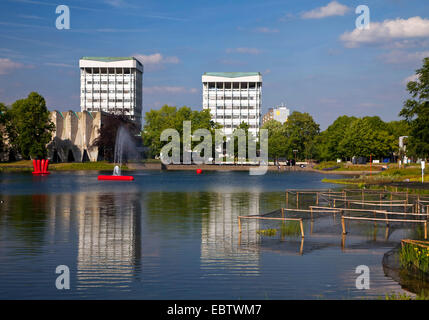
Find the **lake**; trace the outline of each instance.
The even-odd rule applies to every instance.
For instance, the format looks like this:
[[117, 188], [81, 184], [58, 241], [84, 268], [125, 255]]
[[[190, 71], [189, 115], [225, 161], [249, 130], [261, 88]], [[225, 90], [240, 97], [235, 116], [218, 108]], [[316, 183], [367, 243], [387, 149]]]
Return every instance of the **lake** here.
[[[400, 286], [384, 274], [381, 261], [384, 253], [396, 246], [402, 238], [414, 232], [405, 228], [394, 228], [386, 239], [382, 223], [376, 229], [372, 223], [357, 222], [352, 225], [343, 248], [341, 244], [341, 219], [331, 215], [320, 215], [313, 222], [305, 221], [305, 240], [296, 234], [286, 235], [262, 236], [256, 231], [269, 227], [277, 228], [278, 224], [253, 220], [243, 223], [243, 233], [239, 240], [237, 216], [267, 213], [285, 206], [285, 189], [337, 188], [338, 186], [322, 183], [323, 174], [308, 172], [270, 172], [262, 176], [251, 176], [246, 172], [205, 172], [199, 175], [192, 171], [167, 172], [141, 171], [134, 174], [135, 182], [97, 181], [98, 172], [54, 172], [46, 177], [35, 177], [26, 173], [0, 173], [0, 299], [343, 299], [379, 298], [390, 292], [402, 292]], [[56, 290], [56, 267], [60, 265], [67, 265], [70, 271], [70, 290]], [[357, 290], [355, 282], [358, 275], [355, 271], [360, 264], [370, 268], [370, 290]]]

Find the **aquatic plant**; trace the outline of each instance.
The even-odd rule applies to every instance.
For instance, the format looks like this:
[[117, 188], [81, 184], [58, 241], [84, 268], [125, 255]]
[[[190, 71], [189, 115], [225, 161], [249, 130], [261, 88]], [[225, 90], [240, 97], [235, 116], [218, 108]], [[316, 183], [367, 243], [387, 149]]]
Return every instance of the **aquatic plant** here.
[[404, 243], [400, 251], [400, 262], [402, 267], [406, 268], [415, 267], [424, 272], [429, 272], [429, 247], [424, 245], [407, 243]]
[[265, 236], [275, 236], [277, 232], [277, 230], [275, 229], [261, 229], [256, 231], [258, 235], [259, 234]]
[[282, 236], [294, 236], [301, 235], [300, 223], [297, 221], [288, 221], [284, 223], [281, 225], [280, 230]]

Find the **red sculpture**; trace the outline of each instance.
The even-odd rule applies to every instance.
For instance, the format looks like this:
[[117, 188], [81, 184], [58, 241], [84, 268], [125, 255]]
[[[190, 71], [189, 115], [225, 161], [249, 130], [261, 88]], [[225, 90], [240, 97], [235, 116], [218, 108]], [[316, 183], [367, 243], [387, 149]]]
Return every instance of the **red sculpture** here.
[[51, 173], [47, 171], [49, 163], [49, 159], [45, 159], [39, 160], [34, 159], [33, 162], [34, 171], [33, 172], [32, 171], [33, 175], [46, 175]]

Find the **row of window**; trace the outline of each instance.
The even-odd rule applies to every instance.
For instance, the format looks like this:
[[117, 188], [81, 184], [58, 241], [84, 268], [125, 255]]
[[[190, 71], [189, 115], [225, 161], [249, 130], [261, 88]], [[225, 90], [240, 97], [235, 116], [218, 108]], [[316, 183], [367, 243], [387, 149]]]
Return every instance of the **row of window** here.
[[263, 85], [259, 81], [258, 83], [252, 82], [244, 82], [238, 83], [240, 82], [236, 82], [230, 83], [232, 82], [228, 82], [222, 83], [224, 82], [219, 82], [213, 83], [215, 82], [210, 82], [208, 83], [204, 83], [204, 87], [208, 87], [210, 89], [231, 89], [231, 87], [234, 89], [248, 89], [246, 88], [252, 89], [259, 88]]
[[[130, 102], [133, 100], [131, 99], [109, 99], [108, 101], [109, 103], [122, 102], [120, 103], [125, 102]], [[106, 102], [107, 99], [87, 99], [87, 102], [91, 103], [94, 102]]]
[[[119, 112], [130, 112], [130, 109], [128, 108], [110, 108], [108, 109], [111, 113], [112, 111]], [[88, 109], [87, 107], [87, 111], [104, 111], [107, 109], [103, 108], [97, 107], [92, 107], [94, 108], [89, 107]]]
[[113, 85], [127, 85], [130, 83], [127, 81], [95, 81], [97, 80], [93, 81], [89, 80], [85, 83], [90, 84], [101, 84], [108, 85], [106, 84]]
[[255, 100], [255, 97], [251, 96], [250, 97], [244, 96], [240, 97], [222, 96], [215, 97], [217, 96], [209, 96], [208, 99], [211, 100]]
[[256, 108], [255, 106], [233, 106], [235, 107], [229, 106], [217, 106], [216, 108], [219, 110], [231, 109], [236, 110], [252, 110]]
[[216, 118], [219, 119], [241, 119], [239, 118], [246, 119], [256, 119], [256, 115], [248, 115], [250, 116], [244, 115], [216, 115]]
[[[230, 125], [225, 125], [224, 128], [235, 128], [238, 126]], [[259, 128], [259, 126], [257, 125], [249, 125], [249, 128]]]
[[[130, 90], [115, 90], [117, 91], [113, 90], [96, 90], [90, 91], [92, 90], [86, 90], [86, 93], [122, 93], [126, 94], [130, 93]], [[85, 93], [85, 90], [82, 90], [82, 93]]]

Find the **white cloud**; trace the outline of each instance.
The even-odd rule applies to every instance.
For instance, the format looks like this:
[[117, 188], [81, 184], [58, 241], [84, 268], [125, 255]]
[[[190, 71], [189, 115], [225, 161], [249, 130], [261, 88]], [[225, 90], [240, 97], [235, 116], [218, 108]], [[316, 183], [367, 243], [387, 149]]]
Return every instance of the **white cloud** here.
[[404, 79], [403, 79], [402, 83], [406, 85], [408, 82], [413, 81], [417, 81], [419, 76], [416, 74], [409, 76]]
[[391, 41], [404, 39], [429, 37], [429, 19], [424, 19], [418, 16], [407, 19], [398, 18], [394, 20], [386, 20], [382, 22], [370, 22], [370, 29], [356, 29], [351, 32], [346, 32], [339, 37], [345, 44], [345, 46], [350, 48], [357, 47], [362, 44], [384, 44]]
[[394, 64], [410, 63], [421, 62], [424, 58], [429, 57], [429, 50], [425, 51], [414, 52], [410, 52], [395, 50], [393, 51], [388, 53], [381, 56], [381, 58], [384, 62]]
[[279, 31], [280, 30], [266, 27], [260, 27], [258, 28], [254, 28], [255, 32], [262, 33], [278, 33]]
[[194, 94], [198, 92], [198, 89], [194, 88], [187, 88], [179, 86], [154, 86], [150, 87], [144, 87], [144, 93], [151, 94], [161, 93], [174, 94], [180, 94], [189, 93]]
[[8, 74], [9, 73], [16, 69], [25, 68], [30, 66], [25, 66], [25, 65], [21, 63], [15, 62], [8, 58], [0, 58], [0, 75]]
[[113, 7], [120, 8], [135, 8], [134, 6], [128, 3], [124, 0], [104, 0], [105, 3]]
[[304, 19], [319, 19], [328, 17], [333, 16], [342, 16], [346, 14], [350, 9], [348, 6], [342, 4], [337, 2], [338, 1], [332, 1], [325, 6], [321, 7], [302, 13], [301, 16]]
[[238, 48], [230, 48], [226, 49], [226, 52], [229, 53], [235, 53], [252, 54], [258, 54], [262, 52], [259, 49], [255, 48], [240, 47]]
[[154, 53], [156, 54], [147, 55], [137, 54], [133, 55], [134, 57], [140, 61], [145, 65], [159, 65], [168, 63], [172, 64], [176, 64], [180, 62], [179, 58], [178, 58], [174, 56], [169, 57], [165, 57], [160, 53]]

